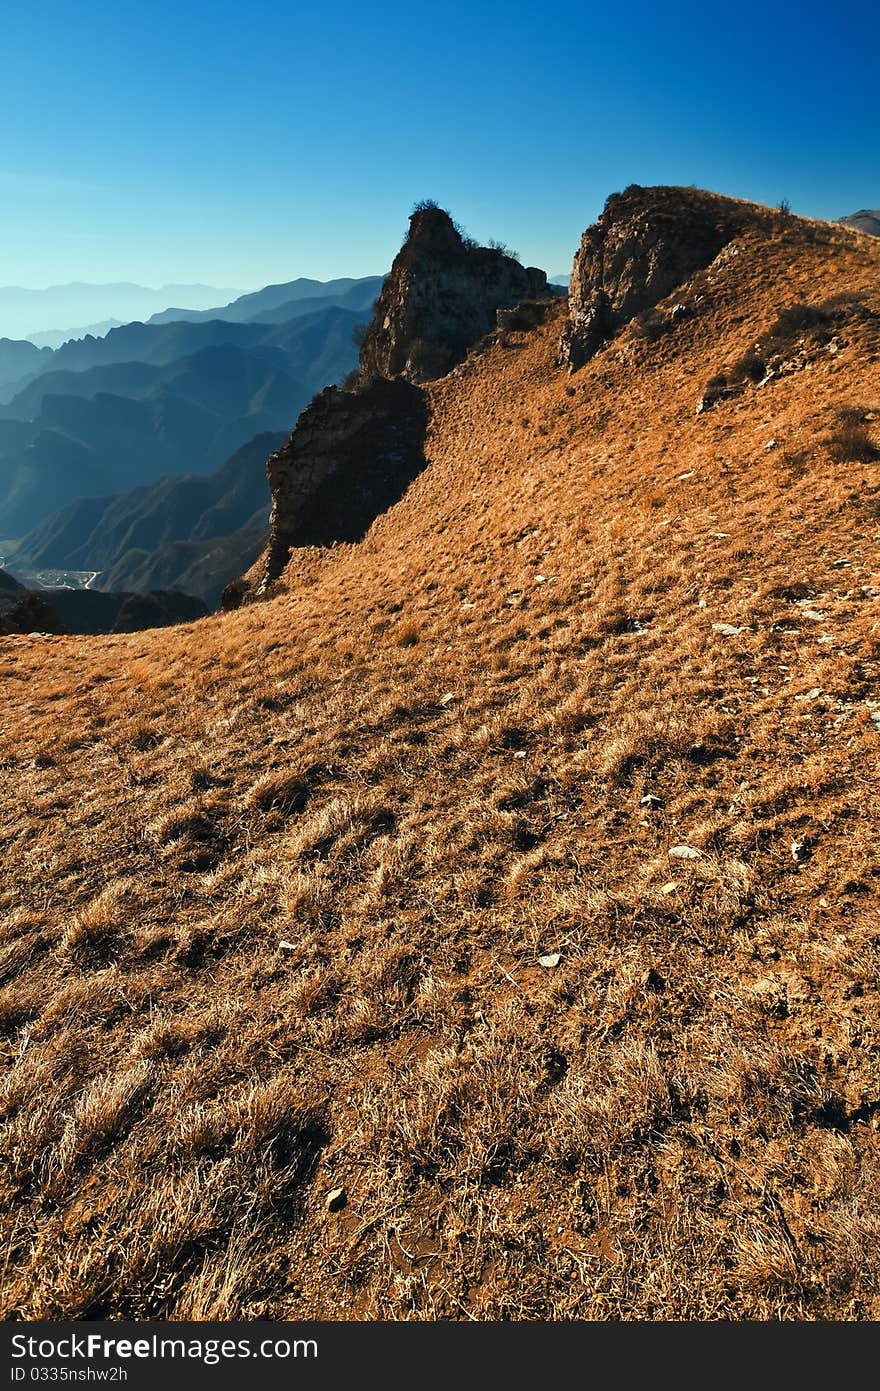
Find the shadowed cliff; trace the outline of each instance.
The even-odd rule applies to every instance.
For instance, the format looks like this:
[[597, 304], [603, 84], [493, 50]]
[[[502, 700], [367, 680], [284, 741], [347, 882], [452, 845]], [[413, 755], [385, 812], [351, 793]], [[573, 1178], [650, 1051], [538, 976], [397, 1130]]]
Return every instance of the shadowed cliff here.
[[224, 590], [223, 606], [236, 607], [243, 599], [260, 595], [280, 574], [293, 547], [359, 540], [374, 520], [400, 497], [424, 465], [423, 445], [429, 421], [428, 404], [419, 384], [444, 376], [467, 356], [474, 344], [496, 328], [521, 302], [552, 298], [544, 271], [524, 267], [504, 249], [478, 246], [463, 236], [446, 211], [428, 204], [411, 214], [408, 236], [386, 280], [361, 347], [359, 372], [348, 390], [329, 388], [317, 396], [301, 417], [286, 444], [269, 458], [268, 473], [273, 498], [269, 543], [254, 567]]

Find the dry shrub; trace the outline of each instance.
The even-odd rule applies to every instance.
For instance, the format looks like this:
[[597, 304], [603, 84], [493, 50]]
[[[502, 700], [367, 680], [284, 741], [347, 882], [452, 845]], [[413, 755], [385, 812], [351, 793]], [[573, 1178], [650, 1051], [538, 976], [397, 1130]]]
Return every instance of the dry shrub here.
[[617, 785], [628, 784], [637, 768], [645, 768], [656, 772], [672, 761], [686, 760], [694, 765], [709, 763], [726, 752], [729, 728], [712, 715], [697, 717], [680, 713], [669, 714], [661, 710], [635, 710], [628, 712], [619, 723], [618, 730], [605, 744], [597, 759], [596, 770], [600, 776]]
[[305, 808], [312, 790], [313, 783], [309, 776], [298, 768], [276, 768], [267, 770], [254, 782], [245, 797], [245, 806], [257, 808], [262, 811], [277, 810], [284, 813], [299, 812]]
[[415, 838], [409, 835], [386, 836], [381, 834], [374, 842], [372, 849], [377, 862], [368, 886], [371, 894], [380, 899], [389, 895], [410, 879], [414, 871], [417, 855]]
[[406, 621], [397, 625], [394, 634], [394, 639], [397, 645], [404, 648], [414, 647], [419, 643], [421, 635], [419, 625], [413, 621]]
[[63, 1181], [78, 1164], [107, 1150], [123, 1136], [141, 1112], [150, 1093], [153, 1081], [153, 1065], [146, 1060], [136, 1062], [121, 1070], [99, 1076], [80, 1097], [60, 1139], [57, 1156], [58, 1170], [56, 1183]]
[[215, 829], [209, 809], [201, 798], [192, 798], [164, 812], [147, 826], [147, 834], [160, 845], [183, 839], [208, 840], [213, 836]]
[[459, 1186], [472, 1182], [497, 1182], [529, 1152], [534, 1097], [542, 1076], [538, 1041], [521, 1027], [526, 1021], [520, 1006], [511, 1002], [495, 1023], [488, 1023], [473, 1032], [463, 1053], [448, 1047], [433, 1048], [411, 1066], [403, 1077], [372, 1090], [362, 1112], [365, 1143], [385, 1156], [386, 1161], [415, 1175], [435, 1175]]
[[834, 463], [872, 463], [880, 459], [880, 450], [875, 443], [870, 431], [865, 412], [856, 408], [847, 407], [838, 410], [836, 422], [832, 430], [823, 441], [826, 452]]
[[177, 1300], [175, 1312], [177, 1320], [197, 1322], [230, 1321], [236, 1320], [247, 1305], [253, 1282], [254, 1267], [258, 1266], [267, 1241], [271, 1239], [269, 1232], [252, 1233], [241, 1228], [233, 1230], [230, 1240], [221, 1251], [209, 1250], [197, 1272], [182, 1290]]
[[396, 814], [379, 795], [356, 794], [352, 796], [334, 798], [305, 820], [290, 844], [290, 854], [294, 859], [325, 858], [332, 850], [337, 856], [353, 853], [367, 845], [394, 824]]
[[553, 1090], [546, 1109], [547, 1139], [556, 1158], [570, 1166], [580, 1163], [600, 1164], [625, 1146], [643, 1145], [657, 1138], [669, 1123], [673, 1109], [669, 1078], [654, 1047], [637, 1040], [627, 1040], [608, 1049], [598, 1065], [572, 1067], [558, 1087]]
[[66, 928], [62, 940], [63, 949], [78, 963], [100, 964], [110, 960], [118, 948], [121, 936], [132, 924], [136, 900], [131, 880], [123, 879], [110, 884], [73, 918]]
[[267, 1079], [229, 1090], [210, 1101], [198, 1102], [180, 1109], [172, 1138], [173, 1148], [181, 1155], [215, 1155], [226, 1149], [236, 1154], [262, 1157], [276, 1169], [285, 1171], [285, 1181], [293, 1185], [309, 1178], [319, 1151], [329, 1142], [329, 1132], [326, 1108], [315, 1096], [313, 1088], [292, 1070], [282, 1070]]
[[135, 1052], [148, 1059], [177, 1058], [196, 1050], [201, 1050], [220, 1040], [230, 1031], [234, 1031], [243, 1021], [243, 1010], [233, 1002], [220, 1001], [203, 1011], [187, 1010], [180, 1013], [167, 1012], [157, 1015], [135, 1040]]
[[332, 926], [337, 922], [339, 916], [335, 909], [336, 888], [332, 878], [311, 869], [306, 871], [298, 870], [292, 878], [285, 902], [286, 909], [298, 929], [307, 928], [323, 930]]
[[789, 1294], [798, 1290], [801, 1276], [802, 1258], [791, 1237], [781, 1225], [769, 1225], [765, 1222], [752, 1221], [745, 1230], [735, 1235], [736, 1277], [742, 1284], [751, 1290], [772, 1296]]

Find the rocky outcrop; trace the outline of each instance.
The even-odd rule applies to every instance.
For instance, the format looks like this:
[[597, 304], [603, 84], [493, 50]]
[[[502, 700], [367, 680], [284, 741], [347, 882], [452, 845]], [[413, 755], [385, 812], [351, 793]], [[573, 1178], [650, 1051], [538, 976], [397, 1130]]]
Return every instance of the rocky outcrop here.
[[269, 543], [250, 572], [224, 589], [222, 607], [235, 608], [248, 599], [259, 597], [282, 572], [293, 547], [360, 540], [375, 517], [393, 505], [425, 464], [423, 447], [429, 418], [427, 398], [419, 384], [441, 377], [463, 360], [476, 342], [491, 332], [534, 327], [555, 298], [543, 271], [524, 267], [503, 249], [478, 246], [464, 237], [444, 210], [428, 204], [411, 215], [409, 234], [386, 280], [361, 346], [359, 371], [350, 389], [326, 388], [303, 412], [287, 443], [268, 459], [268, 474], [272, 497]]
[[764, 222], [769, 230], [777, 214], [731, 199], [689, 188], [659, 187], [645, 188], [635, 185], [609, 198], [597, 223], [586, 230], [575, 258], [569, 291], [569, 322], [562, 342], [562, 357], [572, 368], [582, 365], [626, 322], [657, 304], [699, 270], [708, 266], [725, 246], [748, 227]]
[[784, 309], [744, 355], [710, 378], [696, 407], [698, 415], [725, 401], [739, 397], [749, 390], [813, 368], [820, 362], [854, 350], [867, 361], [876, 360], [880, 352], [880, 316], [860, 294], [837, 295], [821, 303], [795, 303]]
[[514, 307], [518, 302], [552, 295], [544, 271], [523, 267], [514, 257], [499, 249], [478, 246], [463, 237], [446, 211], [428, 205], [413, 212], [407, 238], [382, 289], [373, 321], [368, 328], [361, 350], [360, 369], [362, 377], [404, 378], [417, 383], [441, 377], [463, 360], [474, 343], [496, 327], [497, 310]]
[[397, 500], [425, 463], [423, 448], [429, 413], [422, 389], [402, 379], [375, 378], [349, 392], [331, 386], [320, 393], [305, 410], [285, 445], [270, 456], [267, 468], [272, 497], [269, 544], [248, 575], [226, 587], [222, 600], [224, 608], [236, 608], [244, 598], [258, 596], [281, 572], [293, 547], [356, 541], [363, 536], [373, 519]]

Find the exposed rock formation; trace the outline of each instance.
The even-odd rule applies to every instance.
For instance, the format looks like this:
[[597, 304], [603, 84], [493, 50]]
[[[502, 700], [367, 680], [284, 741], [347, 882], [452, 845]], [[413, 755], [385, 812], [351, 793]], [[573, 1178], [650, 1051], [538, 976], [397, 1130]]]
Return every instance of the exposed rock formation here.
[[637, 314], [657, 304], [700, 269], [709, 265], [724, 246], [748, 227], [765, 219], [768, 230], [779, 215], [732, 199], [693, 189], [668, 187], [643, 188], [635, 185], [609, 198], [597, 223], [585, 231], [574, 262], [569, 291], [570, 322], [562, 344], [562, 357], [574, 368], [589, 359], [607, 339]]
[[465, 358], [472, 345], [491, 331], [526, 327], [541, 322], [546, 302], [555, 299], [543, 271], [525, 267], [501, 249], [476, 246], [463, 237], [446, 211], [427, 205], [411, 215], [409, 234], [386, 280], [361, 348], [359, 375], [352, 390], [328, 388], [312, 400], [286, 444], [269, 458], [268, 473], [273, 502], [268, 546], [247, 575], [225, 587], [223, 607], [236, 607], [246, 598], [258, 596], [280, 574], [293, 547], [359, 540], [377, 515], [393, 505], [424, 465], [423, 445], [428, 421], [427, 399], [418, 384], [444, 375]]
[[394, 503], [424, 465], [423, 445], [428, 415], [423, 391], [407, 381], [376, 378], [352, 392], [328, 387], [305, 409], [286, 444], [268, 459], [268, 474], [272, 496], [269, 545], [247, 576], [227, 586], [222, 599], [225, 608], [236, 607], [248, 591], [258, 594], [281, 573], [292, 546], [359, 540], [375, 517]]
[[[743, 395], [746, 391], [817, 366], [823, 360], [854, 348], [867, 361], [876, 360], [880, 352], [880, 317], [858, 293], [849, 295], [837, 295], [825, 302], [809, 304], [795, 303], [785, 308], [746, 354], [709, 379], [696, 408], [698, 415], [722, 402]], [[843, 411], [851, 426], [863, 424], [858, 408], [849, 407]], [[871, 446], [867, 451], [874, 458]]]
[[496, 327], [496, 312], [525, 300], [551, 295], [544, 271], [524, 267], [510, 255], [496, 249], [477, 246], [464, 239], [446, 211], [430, 205], [412, 214], [409, 234], [392, 267], [379, 298], [376, 313], [363, 342], [360, 361], [361, 374], [421, 382], [441, 377], [464, 358], [477, 340]]

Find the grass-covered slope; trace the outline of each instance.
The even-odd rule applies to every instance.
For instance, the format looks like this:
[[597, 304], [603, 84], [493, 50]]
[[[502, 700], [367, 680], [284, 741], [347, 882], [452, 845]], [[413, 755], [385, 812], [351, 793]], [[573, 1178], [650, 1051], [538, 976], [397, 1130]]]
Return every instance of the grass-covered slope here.
[[[880, 245], [845, 230], [782, 219], [776, 233], [748, 232], [647, 320], [623, 331], [574, 376], [556, 366], [561, 318], [492, 346], [432, 386], [427, 468], [359, 545], [296, 553], [275, 599], [173, 631], [94, 640], [5, 639], [2, 766], [3, 1180], [7, 1317], [870, 1318], [880, 1313], [880, 1048], [877, 904], [880, 518]], [[764, 386], [741, 364], [763, 352], [776, 373]], [[709, 381], [722, 376], [732, 387], [697, 414]], [[779, 318], [806, 301], [825, 316]]]

